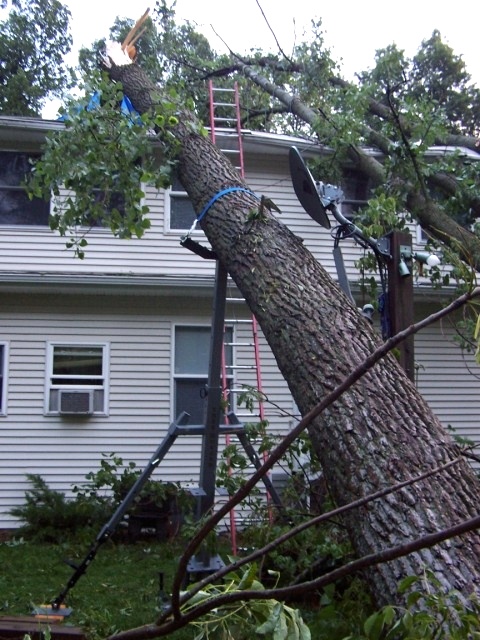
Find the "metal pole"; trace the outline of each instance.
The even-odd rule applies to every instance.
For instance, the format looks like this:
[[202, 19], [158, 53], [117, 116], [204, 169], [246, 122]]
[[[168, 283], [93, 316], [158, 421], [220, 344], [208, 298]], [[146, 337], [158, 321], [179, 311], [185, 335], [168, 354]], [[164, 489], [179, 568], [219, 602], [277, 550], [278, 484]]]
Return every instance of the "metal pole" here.
[[222, 404], [221, 368], [224, 334], [224, 330], [227, 284], [227, 271], [218, 259], [216, 265], [215, 288], [213, 306], [212, 331], [210, 345], [210, 351], [205, 428], [204, 436], [202, 440], [202, 446], [200, 470], [200, 487], [204, 492], [199, 498], [199, 512], [197, 516], [201, 517], [211, 510], [214, 504], [215, 497], [216, 471], [218, 459], [218, 445], [220, 420], [223, 415]]

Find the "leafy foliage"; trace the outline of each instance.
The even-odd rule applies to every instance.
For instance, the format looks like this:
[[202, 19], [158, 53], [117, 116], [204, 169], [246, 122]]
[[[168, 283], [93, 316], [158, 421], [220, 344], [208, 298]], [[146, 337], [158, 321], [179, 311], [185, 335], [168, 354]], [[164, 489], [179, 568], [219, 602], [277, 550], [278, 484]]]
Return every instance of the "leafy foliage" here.
[[[219, 607], [191, 624], [200, 631], [195, 635], [195, 640], [247, 640], [253, 637], [260, 637], [273, 640], [286, 640], [294, 638], [298, 640], [310, 640], [311, 634], [299, 611], [273, 599], [257, 599], [245, 602], [236, 602]], [[253, 590], [262, 591], [264, 587], [257, 577], [257, 567], [253, 564], [245, 568], [242, 572], [230, 573], [226, 583], [219, 585], [210, 585], [193, 596], [183, 608], [183, 613], [187, 613], [193, 607], [206, 602], [216, 596], [233, 593], [244, 590]]]
[[[250, 511], [246, 523], [240, 535], [242, 548], [258, 549], [279, 538], [296, 526], [308, 521], [314, 513], [323, 509], [328, 501], [328, 495], [315, 500], [312, 478], [321, 478], [321, 470], [314, 454], [309, 436], [304, 432], [290, 447], [277, 464], [282, 469], [285, 479], [281, 491], [281, 508], [267, 503], [257, 487], [241, 505]], [[309, 528], [270, 551], [260, 564], [259, 573], [261, 581], [270, 583], [269, 570], [279, 571], [279, 576], [274, 578], [284, 586], [295, 582], [299, 577], [310, 578], [323, 572], [344, 561], [352, 551], [343, 529], [333, 523]], [[230, 496], [245, 483], [245, 471], [251, 464], [242, 447], [232, 442], [224, 448], [217, 472], [217, 485], [228, 489]], [[271, 451], [282, 438], [267, 430], [268, 421], [261, 421], [257, 423], [247, 423], [245, 426], [250, 442], [255, 442], [259, 457]], [[253, 388], [245, 385], [237, 399], [239, 406], [245, 406], [247, 410], [252, 411], [257, 401], [268, 402], [267, 398]]]
[[52, 490], [40, 476], [35, 474], [27, 474], [27, 478], [33, 487], [25, 492], [25, 505], [12, 508], [9, 513], [24, 523], [20, 530], [21, 534], [27, 539], [39, 542], [62, 542], [66, 535], [72, 539], [100, 526], [104, 521], [109, 503], [83, 499], [73, 500], [67, 499], [64, 493]]
[[[154, 184], [156, 188], [167, 187], [171, 182], [177, 146], [169, 131], [177, 122], [177, 103], [174, 96], [159, 106], [155, 114], [141, 116], [130, 112], [122, 116], [120, 109], [124, 97], [121, 85], [109, 82], [105, 75], [96, 72], [85, 87], [86, 98], [82, 101], [74, 101], [64, 112], [65, 129], [48, 137], [41, 160], [35, 164], [28, 187], [30, 195], [47, 199], [53, 194], [53, 212], [50, 218], [50, 227], [68, 238], [67, 247], [73, 248], [76, 256], [82, 259], [88, 242], [87, 235], [92, 226], [109, 227], [115, 235], [121, 238], [141, 237], [150, 226], [147, 207], [142, 200], [145, 194], [140, 185]], [[122, 206], [116, 206], [115, 194], [121, 195]], [[99, 194], [100, 198], [92, 198], [93, 189]], [[95, 96], [99, 97], [99, 102], [91, 101]], [[158, 164], [157, 153], [161, 157]]]
[[[89, 472], [84, 483], [72, 486], [73, 499], [49, 487], [43, 478], [35, 474], [27, 474], [27, 478], [33, 487], [25, 492], [25, 504], [12, 508], [10, 513], [24, 523], [20, 530], [21, 534], [27, 539], [39, 542], [62, 542], [67, 537], [73, 540], [93, 535], [107, 522], [120, 502], [125, 498], [140, 474], [133, 461], [124, 465], [122, 458], [113, 454], [103, 454], [98, 470]], [[187, 493], [174, 483], [164, 483], [158, 480], [149, 479], [143, 486], [130, 508], [131, 513], [138, 507], [151, 509], [160, 508], [189, 511], [192, 505]]]
[[405, 608], [388, 605], [368, 617], [363, 626], [363, 634], [348, 637], [344, 640], [387, 640], [400, 638], [402, 640], [441, 640], [464, 640], [478, 637], [480, 633], [480, 604], [477, 597], [473, 595], [467, 602], [459, 592], [445, 593], [440, 582], [431, 570], [426, 570], [424, 577], [411, 576], [404, 579], [399, 586], [399, 593], [407, 595]]
[[[101, 455], [100, 468], [96, 471], [91, 471], [85, 476], [86, 482], [73, 486], [72, 490], [78, 499], [97, 501], [101, 503], [106, 500], [118, 504], [125, 497], [139, 477], [141, 472], [137, 467], [136, 463], [132, 461], [124, 463], [123, 458], [113, 453]], [[190, 505], [189, 500], [178, 484], [171, 482], [166, 483], [159, 480], [154, 480], [150, 478], [145, 483], [135, 499], [135, 504], [146, 502], [161, 507], [172, 498], [181, 500], [183, 509]]]
[[47, 97], [61, 94], [71, 84], [72, 75], [65, 62], [65, 57], [71, 48], [72, 40], [69, 29], [70, 12], [67, 7], [57, 0], [13, 0], [7, 19], [0, 24], [0, 49], [2, 53], [0, 64], [0, 114], [22, 116], [38, 116]]

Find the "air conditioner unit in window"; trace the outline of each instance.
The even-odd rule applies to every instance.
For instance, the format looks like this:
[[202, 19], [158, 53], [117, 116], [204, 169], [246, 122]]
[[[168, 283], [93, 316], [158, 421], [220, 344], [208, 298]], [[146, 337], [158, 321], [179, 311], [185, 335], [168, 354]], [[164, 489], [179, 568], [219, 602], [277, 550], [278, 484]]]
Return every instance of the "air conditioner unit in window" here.
[[59, 390], [59, 413], [62, 415], [91, 415], [93, 412], [93, 390], [88, 390], [82, 391], [78, 390]]

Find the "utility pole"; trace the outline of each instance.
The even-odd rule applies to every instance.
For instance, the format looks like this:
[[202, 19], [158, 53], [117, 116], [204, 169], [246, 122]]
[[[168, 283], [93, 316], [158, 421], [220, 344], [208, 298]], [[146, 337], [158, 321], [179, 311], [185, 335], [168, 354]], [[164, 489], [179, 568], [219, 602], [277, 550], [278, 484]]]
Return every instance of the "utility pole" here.
[[[413, 303], [413, 279], [411, 271], [412, 259], [412, 238], [410, 234], [398, 231], [394, 231], [386, 235], [390, 243], [390, 249], [391, 259], [387, 261], [388, 285], [388, 308], [390, 328], [390, 336], [394, 335], [413, 324], [414, 320]], [[412, 335], [399, 344], [399, 361], [410, 380], [415, 381], [414, 357], [414, 336]]]
[[[300, 202], [311, 218], [326, 229], [332, 228], [326, 212], [331, 212], [339, 224], [334, 232], [335, 243], [333, 253], [340, 286], [355, 305], [355, 301], [351, 293], [339, 244], [340, 240], [347, 238], [353, 239], [362, 247], [373, 251], [379, 265], [387, 265], [388, 291], [387, 311], [388, 315], [388, 328], [386, 337], [392, 336], [413, 324], [413, 291], [412, 262], [414, 258], [431, 266], [439, 264], [439, 259], [425, 252], [412, 253], [412, 236], [406, 232], [393, 231], [379, 239], [368, 237], [350, 220], [344, 217], [337, 205], [343, 200], [343, 192], [339, 187], [321, 182], [315, 182], [297, 148], [291, 147], [289, 153], [290, 169], [294, 190]], [[413, 335], [399, 344], [399, 360], [408, 377], [415, 383], [414, 358], [414, 341]]]

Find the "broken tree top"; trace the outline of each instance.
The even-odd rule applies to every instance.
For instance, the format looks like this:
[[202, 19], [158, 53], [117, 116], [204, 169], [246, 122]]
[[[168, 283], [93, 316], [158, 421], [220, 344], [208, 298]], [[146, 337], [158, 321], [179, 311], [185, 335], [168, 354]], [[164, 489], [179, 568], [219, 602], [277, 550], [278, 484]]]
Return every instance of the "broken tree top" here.
[[112, 63], [118, 66], [123, 66], [132, 63], [136, 57], [136, 49], [134, 45], [135, 43], [145, 31], [144, 23], [146, 22], [149, 12], [149, 7], [145, 12], [136, 22], [122, 43], [107, 41], [106, 48], [106, 52], [104, 62], [107, 67], [110, 68]]

